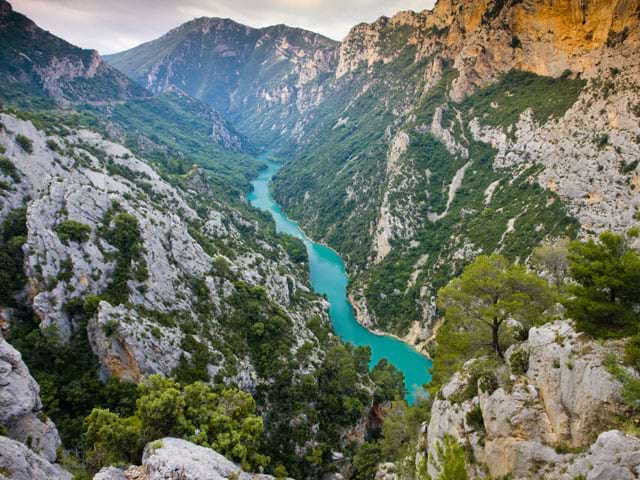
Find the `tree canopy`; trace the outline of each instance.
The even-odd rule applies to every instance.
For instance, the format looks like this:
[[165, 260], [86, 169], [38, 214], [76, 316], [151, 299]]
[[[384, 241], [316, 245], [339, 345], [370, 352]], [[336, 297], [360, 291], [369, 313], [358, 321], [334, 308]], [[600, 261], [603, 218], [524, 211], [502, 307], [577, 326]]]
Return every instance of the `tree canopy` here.
[[626, 336], [635, 333], [640, 320], [640, 254], [630, 247], [630, 241], [635, 233], [626, 236], [606, 232], [601, 234], [598, 241], [590, 240], [586, 242], [573, 241], [569, 247], [569, 272], [576, 283], [569, 288], [571, 296], [564, 301], [568, 316], [575, 320], [578, 329], [598, 337], [606, 338]]
[[[553, 306], [553, 297], [546, 282], [534, 274], [528, 273], [523, 266], [513, 265], [505, 258], [496, 254], [489, 256], [480, 256], [464, 270], [463, 274], [438, 292], [437, 306], [445, 312], [447, 321], [455, 324], [459, 330], [468, 332], [481, 345], [489, 348], [502, 358], [505, 347], [510, 343], [513, 331], [527, 329], [539, 322], [545, 317], [545, 312]], [[503, 328], [508, 320], [512, 321], [511, 328]]]
[[135, 463], [139, 461], [144, 445], [150, 441], [167, 436], [184, 438], [197, 444], [214, 449], [234, 461], [240, 462], [246, 470], [269, 464], [269, 458], [257, 452], [263, 431], [262, 419], [256, 415], [256, 404], [250, 394], [235, 389], [220, 387], [215, 389], [201, 382], [183, 386], [171, 379], [164, 378], [159, 375], [152, 375], [138, 387], [140, 397], [137, 401], [135, 413], [128, 417], [122, 417], [106, 409], [95, 408], [86, 419], [86, 438], [91, 450], [89, 455], [95, 467], [122, 462]]

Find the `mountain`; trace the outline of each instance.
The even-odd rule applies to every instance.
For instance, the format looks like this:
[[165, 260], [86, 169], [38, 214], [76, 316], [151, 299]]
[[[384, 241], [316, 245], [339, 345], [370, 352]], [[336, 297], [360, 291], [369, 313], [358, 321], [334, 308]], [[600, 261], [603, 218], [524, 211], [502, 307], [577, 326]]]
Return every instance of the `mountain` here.
[[33, 22], [22, 14], [15, 12], [7, 1], [0, 0], [0, 41], [3, 46], [0, 56], [0, 78], [3, 84], [3, 94], [8, 88], [27, 89], [32, 92], [45, 93], [60, 104], [97, 103], [105, 101], [120, 101], [137, 96], [144, 95], [144, 90], [129, 79], [124, 74], [104, 63], [96, 51], [80, 49], [41, 29]]
[[[300, 221], [310, 235], [333, 246], [348, 260], [353, 276], [352, 293], [362, 324], [421, 342], [432, 336], [435, 292], [481, 252], [501, 251], [513, 259], [525, 259], [544, 238], [583, 235], [611, 228], [619, 232], [634, 225], [638, 202], [638, 95], [638, 3], [630, 0], [585, 3], [574, 0], [557, 2], [531, 1], [467, 2], [440, 0], [432, 11], [406, 12], [368, 24], [358, 24], [340, 44], [307, 41], [298, 55], [271, 56], [258, 70], [235, 38], [254, 38], [255, 31], [224, 20], [200, 19], [186, 24], [157, 40], [107, 59], [153, 89], [174, 83], [228, 113], [238, 129], [264, 147], [280, 153], [287, 161], [275, 182], [275, 196], [289, 214]], [[261, 51], [278, 52], [283, 40], [267, 35], [260, 40]], [[322, 58], [311, 71], [290, 58]], [[265, 117], [266, 104], [255, 100], [257, 94], [279, 106]], [[299, 86], [281, 95], [282, 78], [289, 78]], [[229, 79], [230, 73], [252, 80], [240, 87]], [[252, 118], [269, 120], [258, 125]], [[249, 73], [238, 66], [251, 65]]]
[[235, 130], [221, 114], [175, 87], [168, 87], [157, 95], [152, 94], [122, 73], [103, 61], [96, 51], [78, 48], [40, 28], [24, 15], [13, 11], [10, 4], [3, 0], [0, 4], [0, 40], [4, 48], [0, 54], [0, 100], [9, 107], [36, 109], [75, 108], [93, 117], [84, 119], [89, 124], [101, 123], [103, 133], [120, 142], [124, 142], [160, 162], [182, 163], [181, 171], [188, 171], [194, 162], [215, 171], [221, 191], [233, 191], [236, 195], [247, 188], [247, 181], [256, 173], [257, 165], [246, 155], [254, 152], [252, 144]]
[[[415, 480], [453, 478], [635, 479], [638, 475], [640, 324], [640, 213], [640, 6], [637, 1], [521, 0], [440, 0], [432, 11], [406, 12], [354, 27], [342, 43], [284, 25], [255, 30], [225, 19], [196, 19], [145, 45], [102, 59], [52, 36], [1, 2], [3, 45], [0, 93], [0, 329], [11, 345], [0, 340], [0, 477], [21, 478], [127, 478], [224, 476], [229, 477], [292, 478]], [[327, 301], [312, 292], [303, 243], [276, 233], [272, 218], [249, 207], [244, 194], [262, 165], [263, 151], [284, 162], [273, 183], [273, 195], [312, 237], [335, 248], [348, 261], [351, 297], [360, 323], [402, 338], [433, 358], [429, 396], [407, 405], [402, 376], [386, 359], [370, 369], [370, 350], [341, 343], [332, 332]]]
[[[0, 122], [0, 324], [2, 333], [23, 356], [1, 343], [0, 436], [9, 436], [0, 450], [0, 478], [70, 478], [60, 465], [86, 476], [107, 465], [141, 461], [143, 448], [159, 438], [135, 402], [156, 386], [169, 396], [177, 389], [159, 380], [158, 374], [179, 386], [191, 427], [171, 413], [160, 431], [216, 450], [250, 470], [287, 471], [298, 478], [319, 476], [332, 468], [332, 455], [349, 455], [350, 438], [365, 436], [370, 411], [402, 390], [402, 376], [386, 363], [379, 368], [382, 384], [369, 371], [369, 350], [342, 345], [331, 329], [326, 301], [311, 292], [306, 251], [299, 240], [276, 234], [273, 219], [250, 208], [243, 197], [262, 163], [253, 157], [254, 147], [219, 113], [172, 84], [150, 93], [90, 51], [81, 50], [47, 33], [3, 2], [0, 26], [3, 47]], [[95, 411], [98, 438], [112, 427], [128, 430], [129, 447], [91, 437], [88, 416]], [[209, 402], [204, 418], [185, 404]], [[226, 472], [236, 467], [209, 454]], [[179, 448], [197, 450], [197, 445], [186, 443]]]
[[277, 146], [282, 137], [295, 137], [301, 133], [296, 131], [306, 111], [316, 105], [322, 97], [322, 78], [335, 69], [337, 42], [314, 33], [281, 25], [259, 29], [248, 27], [227, 19], [201, 18], [186, 23], [155, 40], [118, 54], [106, 56], [105, 60], [155, 93], [170, 85], [175, 86], [219, 110], [241, 131], [256, 144], [267, 147]]

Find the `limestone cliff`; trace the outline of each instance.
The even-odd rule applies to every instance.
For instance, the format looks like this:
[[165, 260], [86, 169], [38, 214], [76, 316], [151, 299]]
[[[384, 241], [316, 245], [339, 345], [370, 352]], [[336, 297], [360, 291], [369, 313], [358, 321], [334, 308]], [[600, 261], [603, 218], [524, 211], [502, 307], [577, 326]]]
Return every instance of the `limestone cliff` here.
[[[620, 355], [622, 342], [609, 341], [602, 344], [576, 332], [567, 321], [561, 321], [530, 330], [527, 341], [510, 349], [506, 354], [510, 365], [484, 376], [471, 373], [479, 360], [471, 361], [447, 384], [433, 404], [430, 421], [425, 430], [424, 445], [433, 458], [437, 443], [449, 434], [469, 447], [475, 462], [468, 462], [471, 478], [481, 478], [486, 471], [492, 478], [507, 476], [514, 479], [537, 478], [554, 479], [597, 478], [636, 479], [640, 463], [637, 454], [640, 442], [636, 437], [614, 429], [624, 423], [629, 412], [621, 398], [621, 386], [602, 365], [608, 355]], [[433, 460], [428, 463], [429, 472], [435, 479], [439, 471], [439, 463]]]

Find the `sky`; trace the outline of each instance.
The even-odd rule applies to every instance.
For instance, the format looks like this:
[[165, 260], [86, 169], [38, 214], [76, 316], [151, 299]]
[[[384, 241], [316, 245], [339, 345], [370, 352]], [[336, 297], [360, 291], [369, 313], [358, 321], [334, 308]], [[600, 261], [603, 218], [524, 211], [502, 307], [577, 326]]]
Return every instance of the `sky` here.
[[203, 16], [231, 18], [241, 23], [256, 27], [262, 27], [281, 23], [317, 32], [337, 40], [343, 39], [353, 25], [362, 22], [370, 22], [383, 15], [390, 16], [401, 10], [413, 10], [418, 11], [432, 8], [435, 0], [9, 0], [15, 10], [28, 16], [43, 28], [80, 47], [96, 49], [103, 55], [124, 50], [158, 37], [175, 27], [194, 18]]

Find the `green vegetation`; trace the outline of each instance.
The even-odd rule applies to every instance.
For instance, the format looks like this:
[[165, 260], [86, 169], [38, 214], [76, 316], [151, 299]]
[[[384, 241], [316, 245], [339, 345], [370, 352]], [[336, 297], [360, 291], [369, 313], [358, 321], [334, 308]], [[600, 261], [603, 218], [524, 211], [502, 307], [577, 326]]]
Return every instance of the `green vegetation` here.
[[433, 465], [437, 467], [440, 473], [436, 480], [467, 480], [468, 478], [466, 470], [465, 451], [463, 446], [453, 437], [449, 435], [445, 435], [442, 441], [436, 443], [435, 451], [435, 455], [429, 457]]
[[11, 178], [15, 183], [19, 183], [21, 180], [20, 174], [15, 166], [11, 160], [5, 157], [0, 156], [0, 173], [6, 176]]
[[23, 264], [24, 256], [22, 248], [27, 239], [26, 216], [26, 207], [22, 207], [17, 209], [12, 210], [8, 213], [0, 226], [0, 286], [0, 305], [9, 306], [15, 306], [15, 296], [22, 288], [25, 284], [26, 280], [23, 270]]
[[399, 478], [422, 478], [416, 470], [415, 457], [419, 449], [418, 438], [421, 425], [429, 420], [431, 401], [421, 400], [412, 406], [408, 406], [404, 400], [392, 402], [391, 406], [385, 409], [385, 414], [381, 431], [373, 432], [373, 437], [357, 450], [353, 460], [355, 478], [366, 480], [373, 479], [378, 464], [382, 462], [394, 462]]
[[112, 304], [122, 304], [128, 300], [129, 292], [128, 281], [134, 279], [144, 281], [146, 277], [146, 264], [142, 256], [144, 249], [138, 222], [134, 216], [121, 210], [119, 204], [114, 204], [107, 212], [103, 220], [102, 234], [106, 241], [118, 250], [115, 255], [116, 265], [111, 282], [104, 293], [105, 298]]
[[114, 412], [129, 415], [134, 407], [137, 396], [135, 386], [113, 379], [103, 384], [99, 379], [99, 363], [92, 351], [87, 337], [85, 316], [76, 309], [74, 315], [79, 323], [79, 327], [67, 342], [63, 341], [54, 327], [40, 329], [31, 312], [21, 311], [19, 321], [12, 325], [10, 341], [22, 354], [31, 374], [40, 386], [40, 396], [42, 400], [45, 414], [53, 420], [60, 432], [65, 447], [81, 455], [85, 447], [83, 436], [84, 428], [83, 424], [84, 418], [95, 407], [107, 408]]
[[31, 154], [33, 153], [33, 144], [32, 140], [25, 136], [24, 135], [18, 134], [15, 138], [16, 141], [25, 152]]
[[557, 119], [562, 117], [565, 113], [576, 101], [579, 95], [586, 84], [584, 80], [572, 80], [566, 77], [556, 78], [539, 76], [532, 73], [514, 70], [509, 72], [500, 78], [496, 83], [482, 89], [462, 102], [458, 107], [463, 111], [474, 117], [478, 117], [483, 124], [507, 128], [516, 123], [523, 112], [529, 108], [533, 110], [534, 119], [540, 123], [544, 123], [552, 117]]
[[[182, 175], [189, 173], [195, 164], [205, 168], [211, 184], [215, 188], [228, 199], [238, 200], [248, 189], [250, 180], [256, 175], [260, 164], [245, 154], [226, 150], [211, 139], [211, 124], [222, 120], [213, 117], [210, 109], [199, 101], [176, 92], [167, 92], [156, 97], [134, 99], [118, 105], [106, 114], [109, 120], [123, 127], [127, 133], [125, 145], [135, 152], [143, 153], [146, 158], [168, 173]], [[97, 115], [102, 117], [105, 113], [99, 110], [90, 110]], [[141, 142], [146, 145], [143, 151], [140, 147]]]
[[71, 241], [82, 243], [88, 240], [91, 232], [91, 226], [72, 220], [65, 220], [56, 226], [55, 230], [62, 242], [66, 244]]
[[[571, 296], [564, 301], [568, 316], [574, 319], [579, 329], [600, 338], [618, 338], [636, 333], [640, 320], [640, 254], [629, 246], [630, 238], [607, 232], [599, 236], [599, 242], [592, 240], [585, 242], [572, 242], [569, 247], [570, 274], [577, 283], [569, 288]], [[635, 232], [630, 233], [635, 236]]]
[[231, 459], [242, 464], [243, 468], [250, 470], [267, 465], [271, 459], [257, 452], [263, 431], [262, 419], [256, 415], [256, 403], [249, 394], [238, 390], [222, 387], [212, 387], [200, 382], [183, 386], [173, 380], [156, 375], [152, 375], [139, 385], [135, 411], [129, 416], [122, 416], [105, 409], [94, 409], [86, 419], [86, 439], [89, 449], [88, 456], [89, 462], [95, 470], [106, 465], [125, 463], [139, 463], [144, 445], [152, 440], [168, 436], [184, 438], [203, 446], [211, 448]]
[[544, 323], [546, 313], [553, 305], [553, 297], [546, 282], [537, 276], [526, 271], [525, 267], [512, 265], [502, 256], [495, 254], [489, 256], [480, 256], [466, 268], [461, 276], [451, 281], [449, 285], [438, 292], [438, 307], [445, 312], [447, 322], [456, 323], [458, 331], [466, 331], [478, 345], [488, 345], [498, 357], [504, 358], [503, 352], [518, 332], [509, 332], [505, 322], [509, 320], [516, 320], [522, 329], [527, 330], [537, 322]]

